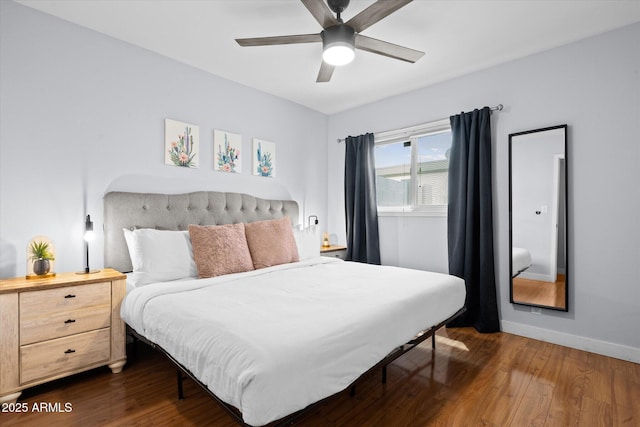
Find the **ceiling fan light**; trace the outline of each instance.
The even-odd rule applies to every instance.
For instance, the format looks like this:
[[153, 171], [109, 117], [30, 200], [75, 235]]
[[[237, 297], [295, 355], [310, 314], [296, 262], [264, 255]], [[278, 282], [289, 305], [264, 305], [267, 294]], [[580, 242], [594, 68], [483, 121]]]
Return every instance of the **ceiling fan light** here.
[[325, 46], [323, 53], [323, 60], [327, 63], [331, 65], [338, 66], [345, 65], [353, 61], [355, 54], [353, 46], [348, 43], [344, 42], [336, 42], [329, 45]]
[[355, 32], [353, 28], [344, 24], [340, 24], [326, 28], [321, 34], [323, 42], [323, 60], [328, 64], [335, 66], [345, 65], [351, 62], [355, 56], [354, 48], [355, 36]]

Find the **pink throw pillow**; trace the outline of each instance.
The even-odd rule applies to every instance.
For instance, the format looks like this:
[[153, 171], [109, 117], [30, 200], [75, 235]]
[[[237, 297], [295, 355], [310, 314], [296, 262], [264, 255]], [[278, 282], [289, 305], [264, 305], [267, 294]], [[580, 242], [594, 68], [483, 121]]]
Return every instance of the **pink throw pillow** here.
[[287, 216], [281, 219], [258, 221], [245, 224], [245, 232], [247, 241], [255, 269], [299, 261], [298, 251], [293, 232], [290, 220]]
[[244, 223], [212, 226], [189, 225], [188, 229], [193, 248], [194, 258], [199, 278], [205, 278], [247, 271], [254, 269], [245, 234]]

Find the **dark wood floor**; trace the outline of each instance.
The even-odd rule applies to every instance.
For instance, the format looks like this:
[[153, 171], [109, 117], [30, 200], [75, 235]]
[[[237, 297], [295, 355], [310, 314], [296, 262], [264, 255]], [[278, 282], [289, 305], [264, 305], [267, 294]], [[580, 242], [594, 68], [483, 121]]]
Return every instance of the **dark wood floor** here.
[[533, 304], [543, 306], [562, 308], [566, 308], [566, 280], [564, 275], [558, 275], [556, 282], [549, 282], [527, 279], [520, 277], [513, 278], [512, 282], [513, 288], [513, 298], [515, 302], [522, 302], [526, 304]]
[[[306, 427], [339, 426], [640, 426], [640, 365], [503, 333], [482, 335], [469, 328], [439, 330], [435, 353], [431, 349], [429, 340], [388, 367], [388, 384], [382, 385], [377, 372], [359, 382], [354, 398], [345, 392], [316, 408], [296, 425]], [[131, 358], [121, 374], [112, 374], [106, 367], [24, 391], [19, 402], [27, 402], [30, 412], [22, 414], [0, 413], [0, 426], [212, 426], [231, 427], [236, 425], [214, 401], [189, 379], [185, 381], [186, 400], [178, 401], [176, 397], [175, 369], [164, 357], [145, 346], [141, 346], [136, 360]], [[31, 410], [41, 404], [71, 403], [71, 413], [38, 413]]]

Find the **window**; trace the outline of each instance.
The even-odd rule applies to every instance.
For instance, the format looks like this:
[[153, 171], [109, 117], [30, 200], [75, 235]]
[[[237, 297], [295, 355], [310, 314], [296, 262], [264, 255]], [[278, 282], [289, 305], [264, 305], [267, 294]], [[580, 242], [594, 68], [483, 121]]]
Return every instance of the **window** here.
[[405, 130], [376, 135], [375, 160], [378, 212], [382, 214], [389, 213], [397, 213], [427, 215], [445, 215], [448, 202], [448, 180], [449, 154], [451, 147], [451, 133], [449, 119]]

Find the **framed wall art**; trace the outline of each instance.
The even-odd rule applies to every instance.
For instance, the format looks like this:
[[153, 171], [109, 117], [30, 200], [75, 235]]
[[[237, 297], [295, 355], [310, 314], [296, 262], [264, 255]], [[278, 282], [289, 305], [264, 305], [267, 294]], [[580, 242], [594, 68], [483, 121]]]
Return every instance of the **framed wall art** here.
[[268, 177], [275, 177], [276, 154], [275, 151], [275, 143], [254, 138], [253, 141], [253, 175]]
[[215, 152], [214, 166], [215, 170], [220, 171], [234, 173], [241, 173], [241, 167], [240, 153], [241, 145], [241, 135], [219, 130], [214, 130], [214, 154]]
[[198, 168], [199, 132], [199, 127], [195, 125], [166, 118], [165, 121], [165, 164], [183, 167], [194, 168]]

